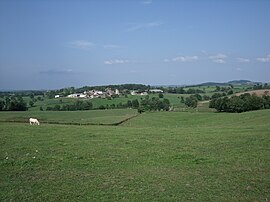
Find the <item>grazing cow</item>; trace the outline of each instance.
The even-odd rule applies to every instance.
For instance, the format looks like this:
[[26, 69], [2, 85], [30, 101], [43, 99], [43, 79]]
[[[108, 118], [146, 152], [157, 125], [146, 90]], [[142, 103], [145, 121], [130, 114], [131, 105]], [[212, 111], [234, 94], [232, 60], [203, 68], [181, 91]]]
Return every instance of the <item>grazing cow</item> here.
[[35, 118], [30, 118], [29, 121], [30, 125], [40, 125], [39, 121]]

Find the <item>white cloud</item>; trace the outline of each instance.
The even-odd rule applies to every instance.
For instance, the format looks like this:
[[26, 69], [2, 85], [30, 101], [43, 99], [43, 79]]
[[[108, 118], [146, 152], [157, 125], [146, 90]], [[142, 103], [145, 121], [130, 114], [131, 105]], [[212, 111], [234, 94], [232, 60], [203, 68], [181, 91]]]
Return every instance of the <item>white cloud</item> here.
[[119, 64], [123, 64], [130, 63], [130, 61], [129, 60], [115, 59], [113, 60], [108, 60], [104, 61], [104, 64], [108, 65]]
[[145, 5], [147, 5], [152, 4], [152, 0], [147, 0], [140, 2]]
[[179, 56], [172, 59], [174, 61], [189, 62], [195, 61], [198, 60], [198, 56]]
[[212, 60], [212, 62], [213, 62], [217, 63], [222, 64], [226, 63], [226, 60], [225, 60], [227, 57], [227, 55], [223, 54], [216, 54], [218, 55], [213, 55], [208, 58]]
[[265, 57], [259, 58], [257, 58], [258, 61], [263, 62], [270, 62], [270, 54]]
[[167, 59], [167, 58], [162, 61], [164, 62], [191, 62], [196, 61], [200, 58], [197, 56], [178, 56], [176, 57], [171, 59]]
[[83, 49], [87, 49], [94, 46], [95, 44], [91, 42], [84, 40], [78, 40], [70, 43], [71, 45], [71, 47], [76, 48]]
[[249, 63], [250, 61], [250, 59], [244, 58], [237, 58], [237, 62], [240, 63]]
[[126, 31], [130, 32], [139, 30], [144, 29], [156, 27], [161, 26], [163, 23], [159, 21], [153, 21], [155, 22], [143, 23], [137, 23], [132, 25], [131, 27], [126, 30]]

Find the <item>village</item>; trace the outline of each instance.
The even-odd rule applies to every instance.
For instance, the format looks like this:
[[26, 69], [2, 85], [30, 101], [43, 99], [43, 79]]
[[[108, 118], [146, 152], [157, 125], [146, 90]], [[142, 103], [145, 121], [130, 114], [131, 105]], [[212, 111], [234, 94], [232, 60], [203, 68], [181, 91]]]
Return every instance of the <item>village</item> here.
[[[89, 99], [98, 98], [104, 98], [102, 99], [116, 97], [121, 95], [123, 93], [116, 89], [114, 90], [110, 88], [108, 88], [104, 91], [96, 90], [85, 91], [82, 93], [76, 93], [70, 94], [65, 97], [70, 98], [85, 98]], [[130, 94], [133, 95], [138, 95], [145, 96], [149, 94], [150, 93], [163, 93], [163, 90], [159, 89], [150, 89], [149, 91], [145, 91], [141, 92], [137, 90], [130, 91]], [[62, 95], [58, 94], [54, 96], [57, 98], [63, 97]]]

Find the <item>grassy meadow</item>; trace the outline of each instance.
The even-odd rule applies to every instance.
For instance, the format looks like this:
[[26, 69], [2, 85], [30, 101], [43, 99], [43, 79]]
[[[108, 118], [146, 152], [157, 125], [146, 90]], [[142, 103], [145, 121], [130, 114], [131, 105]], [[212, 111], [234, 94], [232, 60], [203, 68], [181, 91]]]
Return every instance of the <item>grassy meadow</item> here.
[[[0, 190], [0, 201], [270, 201], [270, 131], [269, 127], [270, 109], [238, 114], [203, 112], [160, 112], [144, 113], [118, 126], [98, 126], [94, 125], [84, 126], [53, 124], [42, 124], [38, 126], [31, 126], [27, 123], [0, 122]], [[80, 120], [79, 116], [91, 117], [90, 113], [80, 112], [74, 116], [73, 112], [66, 112], [71, 114], [58, 115], [63, 120], [70, 121], [68, 116]], [[105, 110], [95, 113], [103, 113], [103, 121], [107, 115], [114, 123], [117, 112], [122, 113], [124, 117], [127, 112]], [[11, 115], [7, 113], [0, 113], [0, 120], [6, 119]], [[50, 117], [50, 119], [56, 119], [57, 115]], [[109, 115], [114, 112], [114, 116]]]
[[137, 110], [133, 109], [117, 109], [113, 110], [96, 110], [74, 111], [20, 111], [14, 112], [16, 111], [10, 112], [5, 111], [0, 113], [0, 122], [19, 122], [28, 123], [30, 117], [38, 118], [41, 123], [49, 123], [72, 124], [115, 124], [129, 118], [134, 116], [137, 114]]

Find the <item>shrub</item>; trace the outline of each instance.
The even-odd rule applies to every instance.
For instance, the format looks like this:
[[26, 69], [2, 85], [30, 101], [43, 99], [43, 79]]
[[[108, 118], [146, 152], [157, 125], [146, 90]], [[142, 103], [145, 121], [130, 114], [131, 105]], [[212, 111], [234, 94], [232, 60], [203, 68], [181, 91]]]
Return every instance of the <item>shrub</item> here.
[[188, 97], [185, 99], [185, 105], [189, 107], [196, 108], [197, 106], [198, 101], [196, 97], [197, 96], [192, 95]]

